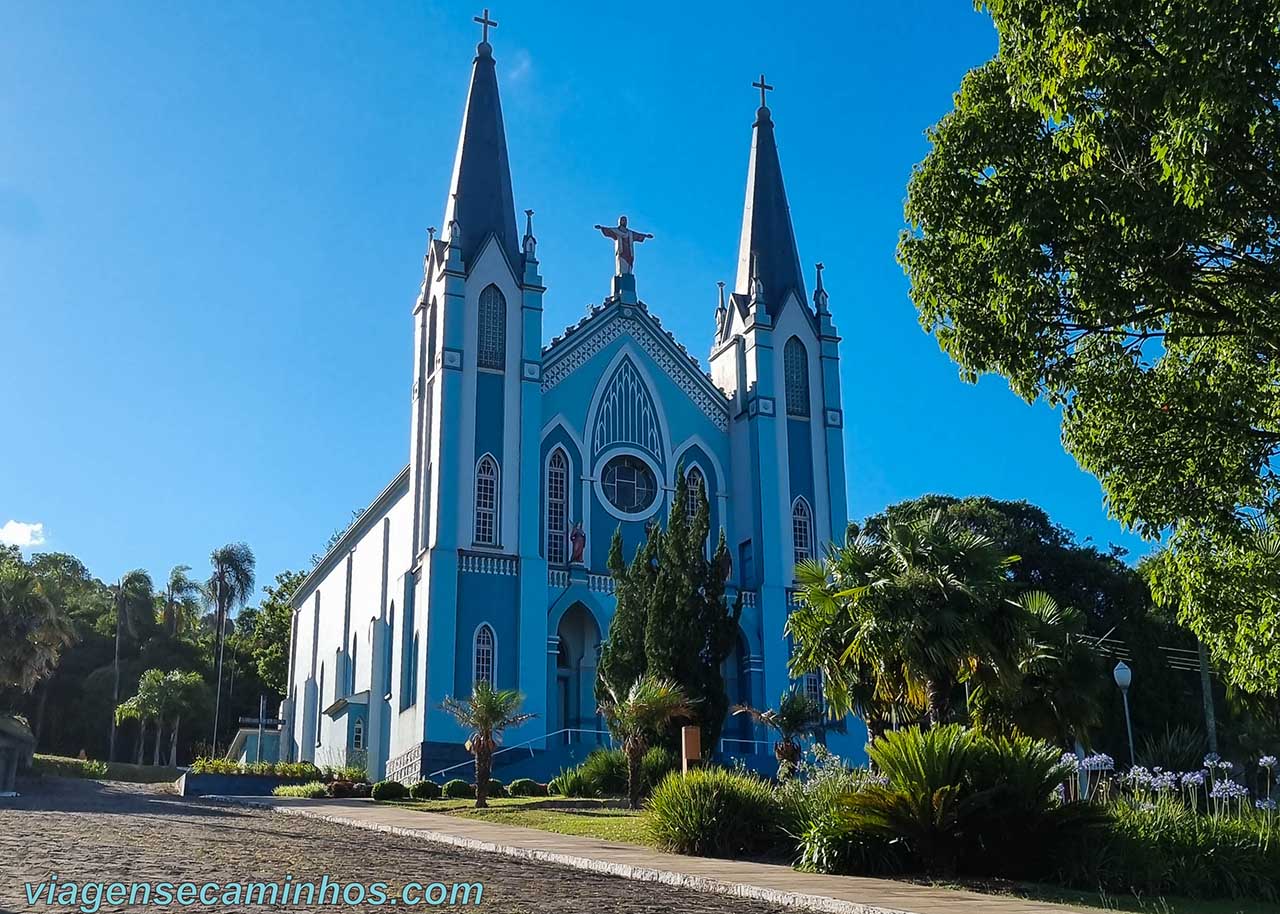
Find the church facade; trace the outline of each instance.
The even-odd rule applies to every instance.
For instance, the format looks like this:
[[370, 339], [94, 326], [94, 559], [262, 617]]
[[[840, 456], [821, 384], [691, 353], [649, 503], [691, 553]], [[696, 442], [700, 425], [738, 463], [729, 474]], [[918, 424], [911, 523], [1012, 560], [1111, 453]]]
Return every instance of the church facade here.
[[[812, 303], [807, 299], [768, 106], [755, 112], [736, 283], [706, 315], [712, 338], [708, 372], [663, 328], [655, 305], [639, 300], [630, 264], [644, 235], [621, 225], [596, 228], [615, 241], [617, 261], [612, 295], [544, 345], [544, 282], [530, 212], [519, 233], [493, 51], [486, 39], [476, 50], [441, 236], [430, 239], [412, 315], [414, 339], [408, 463], [312, 571], [295, 595], [281, 754], [322, 765], [366, 758], [371, 777], [466, 776], [465, 732], [439, 707], [445, 695], [467, 695], [478, 679], [521, 691], [534, 720], [505, 735], [513, 750], [495, 760], [495, 777], [546, 776], [608, 738], [594, 701], [597, 658], [615, 607], [606, 561], [613, 532], [620, 529], [628, 558], [652, 521], [665, 521], [679, 471], [709, 500], [712, 546], [723, 528], [733, 555], [729, 595], [744, 598], [738, 645], [723, 667], [730, 701], [770, 707], [791, 684], [784, 626], [792, 597], [794, 564], [845, 531], [846, 501], [838, 339], [818, 265]], [[765, 735], [739, 716], [729, 720], [717, 754], [772, 757]], [[859, 757], [866, 731], [853, 719], [827, 739], [832, 749]], [[820, 683], [812, 679], [798, 685], [820, 695]]]

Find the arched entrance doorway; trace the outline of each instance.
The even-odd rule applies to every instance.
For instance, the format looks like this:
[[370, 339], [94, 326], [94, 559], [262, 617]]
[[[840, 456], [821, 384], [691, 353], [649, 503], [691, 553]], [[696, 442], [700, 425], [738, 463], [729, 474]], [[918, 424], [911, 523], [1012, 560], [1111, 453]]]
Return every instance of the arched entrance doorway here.
[[[597, 666], [601, 641], [600, 629], [590, 611], [580, 602], [575, 602], [562, 616], [557, 630], [558, 648], [556, 671], [556, 704], [560, 729], [579, 730], [599, 730], [603, 727], [596, 713], [595, 687]], [[565, 742], [602, 741], [598, 734], [567, 733], [562, 735]]]

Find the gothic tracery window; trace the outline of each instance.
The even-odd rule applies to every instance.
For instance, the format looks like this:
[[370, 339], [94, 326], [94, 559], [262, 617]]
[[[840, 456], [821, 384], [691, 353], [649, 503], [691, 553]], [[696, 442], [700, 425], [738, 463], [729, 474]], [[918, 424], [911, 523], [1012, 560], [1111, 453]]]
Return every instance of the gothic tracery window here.
[[498, 489], [498, 467], [492, 456], [486, 454], [477, 465], [475, 481], [474, 542], [480, 545], [497, 545]]
[[686, 475], [688, 498], [686, 509], [687, 519], [691, 522], [696, 518], [701, 501], [706, 493], [705, 477], [699, 467], [693, 466]]
[[784, 346], [784, 372], [786, 411], [788, 416], [806, 417], [810, 416], [810, 398], [807, 353], [803, 344], [797, 336], [792, 336]]
[[506, 299], [496, 285], [491, 284], [482, 291], [479, 298], [478, 331], [478, 350], [477, 363], [480, 368], [493, 369], [501, 371], [505, 368], [506, 354]]
[[546, 478], [546, 519], [545, 528], [547, 561], [551, 564], [564, 564], [567, 558], [566, 552], [568, 477], [568, 462], [563, 450], [558, 448], [552, 454], [548, 463]]
[[485, 682], [492, 686], [496, 686], [495, 671], [495, 638], [493, 629], [485, 622], [476, 630], [473, 652], [473, 679], [474, 683]]
[[813, 558], [813, 535], [812, 514], [808, 504], [803, 497], [795, 499], [792, 511], [794, 560], [797, 564], [803, 561]]

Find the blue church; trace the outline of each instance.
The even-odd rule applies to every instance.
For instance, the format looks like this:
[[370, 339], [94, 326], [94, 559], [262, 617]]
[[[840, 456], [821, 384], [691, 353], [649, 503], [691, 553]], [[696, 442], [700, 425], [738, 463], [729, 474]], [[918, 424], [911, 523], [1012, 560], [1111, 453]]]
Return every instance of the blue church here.
[[[536, 719], [505, 735], [508, 750], [495, 758], [495, 777], [543, 777], [609, 739], [594, 700], [597, 660], [616, 605], [606, 564], [611, 538], [620, 528], [628, 556], [670, 509], [678, 471], [709, 500], [712, 545], [723, 528], [734, 558], [729, 595], [744, 598], [738, 643], [723, 667], [730, 700], [767, 708], [792, 684], [821, 696], [819, 680], [791, 683], [784, 625], [793, 599], [794, 565], [845, 531], [847, 511], [837, 333], [818, 264], [811, 300], [802, 273], [769, 108], [755, 110], [735, 285], [707, 315], [712, 342], [706, 367], [661, 325], [662, 303], [639, 299], [631, 265], [643, 235], [625, 225], [596, 227], [615, 240], [617, 269], [610, 296], [544, 344], [544, 279], [530, 213], [519, 231], [493, 50], [486, 36], [476, 48], [441, 234], [430, 239], [412, 315], [414, 342], [408, 463], [307, 577], [295, 596], [281, 754], [323, 765], [365, 760], [371, 777], [468, 776], [465, 734], [439, 706], [447, 695], [468, 695], [477, 680], [519, 690]], [[773, 756], [766, 735], [741, 716], [730, 718], [715, 753], [764, 766]], [[831, 749], [860, 761], [866, 730], [852, 718], [825, 737]]]

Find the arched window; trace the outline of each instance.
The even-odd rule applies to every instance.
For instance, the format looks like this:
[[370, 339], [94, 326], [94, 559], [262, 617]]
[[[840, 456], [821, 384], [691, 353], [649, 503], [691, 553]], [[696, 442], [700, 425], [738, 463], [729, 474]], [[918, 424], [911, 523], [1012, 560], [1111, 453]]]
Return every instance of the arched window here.
[[491, 284], [482, 291], [479, 298], [478, 329], [478, 352], [477, 363], [480, 368], [504, 370], [506, 358], [506, 303], [503, 295], [496, 285]]
[[552, 454], [548, 463], [546, 481], [546, 520], [545, 524], [546, 546], [546, 559], [551, 564], [565, 564], [567, 557], [567, 547], [568, 461], [563, 450], [558, 448]]
[[486, 623], [482, 623], [475, 632], [473, 651], [473, 682], [486, 682], [491, 686], [496, 686], [495, 665], [495, 638], [492, 628]]
[[795, 499], [792, 510], [794, 559], [797, 564], [803, 561], [813, 558], [813, 535], [812, 514], [810, 508], [803, 497]]
[[364, 748], [364, 722], [363, 718], [356, 717], [353, 725], [352, 746], [353, 750], [362, 751]]
[[498, 493], [498, 465], [491, 455], [485, 454], [477, 464], [475, 482], [474, 542], [479, 545], [497, 545]]
[[686, 473], [686, 481], [688, 497], [686, 508], [687, 519], [691, 522], [696, 518], [701, 500], [706, 496], [706, 487], [705, 478], [700, 468], [695, 465]]
[[809, 377], [807, 355], [804, 345], [797, 336], [792, 336], [784, 346], [784, 374], [787, 416], [809, 417], [810, 413]]
[[818, 707], [822, 707], [823, 700], [822, 689], [822, 682], [820, 674], [815, 672], [807, 674], [803, 678], [804, 693], [809, 700]]
[[324, 684], [325, 674], [323, 662], [320, 667], [317, 688], [317, 698], [315, 728], [315, 742], [317, 747], [321, 746], [322, 736], [322, 727], [324, 700]]

